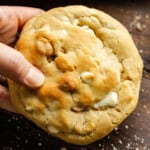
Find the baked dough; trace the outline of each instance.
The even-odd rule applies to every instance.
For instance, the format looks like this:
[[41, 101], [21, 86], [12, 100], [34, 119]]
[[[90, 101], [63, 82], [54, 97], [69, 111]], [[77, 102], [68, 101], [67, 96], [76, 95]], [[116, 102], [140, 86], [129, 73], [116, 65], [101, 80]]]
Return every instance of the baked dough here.
[[40, 88], [33, 90], [28, 89], [10, 80], [9, 83], [9, 87], [11, 95], [11, 100], [18, 111], [50, 134], [60, 138], [67, 142], [79, 145], [88, 144], [102, 138], [108, 134], [126, 118], [135, 108], [138, 101], [140, 82], [142, 74], [143, 63], [135, 45], [131, 37], [128, 32], [120, 23], [110, 16], [103, 12], [95, 9], [77, 5], [73, 6], [61, 7], [52, 9], [32, 19], [25, 25], [18, 41], [16, 47], [29, 61], [43, 72], [46, 78], [44, 83]]

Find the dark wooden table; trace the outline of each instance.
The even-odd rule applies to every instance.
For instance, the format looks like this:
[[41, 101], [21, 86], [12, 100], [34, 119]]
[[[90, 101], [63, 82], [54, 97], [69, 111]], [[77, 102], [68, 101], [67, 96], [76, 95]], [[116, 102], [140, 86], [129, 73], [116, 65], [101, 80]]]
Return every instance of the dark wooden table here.
[[111, 0], [111, 1], [106, 0], [101, 2], [97, 0], [97, 1], [90, 0], [84, 1], [75, 0], [70, 2], [61, 0], [37, 0], [39, 1], [31, 0], [22, 1], [4, 0], [5, 1], [0, 0], [0, 5], [20, 5], [33, 6], [40, 7], [46, 10], [53, 7], [66, 5], [73, 4], [82, 4], [93, 7], [103, 10], [119, 20], [127, 27], [131, 34], [144, 60], [144, 64], [145, 64], [142, 83], [140, 92], [140, 96], [139, 103], [135, 111], [117, 128], [109, 135], [105, 138], [89, 145], [85, 146], [77, 146], [66, 143], [56, 138], [50, 137], [50, 136], [23, 117], [0, 109], [0, 150], [22, 150], [26, 149], [39, 150], [99, 150], [150, 150], [150, 86], [150, 1], [143, 0], [115, 1]]

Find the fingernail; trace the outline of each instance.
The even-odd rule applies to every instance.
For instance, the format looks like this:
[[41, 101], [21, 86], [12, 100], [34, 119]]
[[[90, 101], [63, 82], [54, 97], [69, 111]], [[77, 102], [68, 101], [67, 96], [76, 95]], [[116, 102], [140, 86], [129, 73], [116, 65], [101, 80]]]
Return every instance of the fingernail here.
[[25, 84], [27, 84], [29, 86], [35, 88], [33, 87], [38, 87], [42, 85], [44, 81], [45, 78], [43, 74], [39, 71], [35, 69], [31, 68], [30, 68], [24, 80]]

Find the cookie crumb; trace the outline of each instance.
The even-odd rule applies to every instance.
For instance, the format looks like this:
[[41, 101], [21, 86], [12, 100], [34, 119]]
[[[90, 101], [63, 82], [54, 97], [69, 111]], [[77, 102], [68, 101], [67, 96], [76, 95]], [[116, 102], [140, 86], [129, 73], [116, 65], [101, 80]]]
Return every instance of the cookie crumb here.
[[111, 144], [111, 146], [113, 149], [114, 150], [119, 150], [113, 145], [115, 144]]
[[123, 144], [122, 140], [117, 141], [121, 144]]
[[135, 21], [136, 19], [137, 21], [141, 19], [142, 16], [140, 15], [136, 15], [135, 17]]
[[125, 125], [125, 128], [128, 129], [129, 128], [128, 125]]
[[61, 147], [60, 150], [67, 150], [67, 148], [65, 147]]
[[142, 26], [140, 22], [137, 22], [135, 26], [138, 31], [142, 31], [143, 30]]
[[140, 130], [143, 130], [143, 128], [140, 128]]
[[12, 122], [11, 121], [11, 119], [8, 119], [8, 123]]
[[143, 50], [141, 49], [139, 49], [140, 54], [144, 53], [143, 52]]
[[42, 145], [41, 141], [40, 143], [39, 141], [38, 146], [41, 147]]
[[145, 30], [146, 26], [146, 25], [141, 23], [140, 21], [142, 17], [140, 15], [136, 15], [131, 22], [129, 26], [132, 31], [132, 29], [136, 29], [136, 30], [141, 32], [141, 30], [142, 32], [144, 28]]
[[137, 141], [138, 140], [138, 136], [136, 135], [134, 135], [134, 140]]
[[24, 143], [27, 144], [28, 142], [28, 140], [25, 140]]
[[118, 131], [118, 127], [115, 127], [114, 130], [117, 131]]
[[149, 14], [146, 14], [145, 17], [147, 19], [149, 19]]
[[120, 128], [117, 127], [115, 128], [114, 129], [116, 134], [119, 134], [118, 129]]
[[115, 147], [113, 147], [113, 150], [119, 150]]
[[146, 114], [150, 114], [150, 112], [149, 111], [145, 111], [148, 113]]
[[144, 92], [144, 89], [142, 87], [141, 92]]
[[145, 143], [144, 142], [144, 138], [141, 138], [141, 144]]
[[126, 146], [125, 146], [128, 150], [131, 149], [131, 144], [129, 143], [128, 142]]
[[145, 24], [143, 24], [142, 27], [144, 29], [148, 26]]
[[20, 128], [20, 126], [15, 127], [17, 128], [18, 131]]
[[150, 149], [146, 144], [143, 148], [143, 150], [150, 150]]

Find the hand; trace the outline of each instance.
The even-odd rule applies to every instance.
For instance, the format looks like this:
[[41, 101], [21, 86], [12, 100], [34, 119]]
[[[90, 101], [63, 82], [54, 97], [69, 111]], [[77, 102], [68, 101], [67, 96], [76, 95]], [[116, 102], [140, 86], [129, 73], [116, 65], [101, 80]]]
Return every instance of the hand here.
[[[16, 50], [9, 46], [15, 41], [18, 30], [22, 30], [21, 29], [26, 22], [26, 21], [42, 12], [42, 10], [40, 9], [25, 7], [5, 6], [0, 6], [0, 74], [1, 74], [13, 80], [18, 83], [30, 88], [36, 88], [42, 85], [44, 81], [44, 75], [36, 68], [25, 59], [23, 55]], [[8, 89], [0, 84], [0, 107], [6, 109], [10, 111], [16, 112], [14, 108], [11, 103]]]

